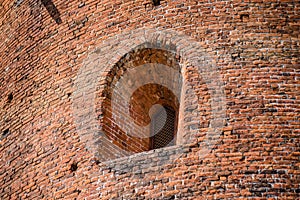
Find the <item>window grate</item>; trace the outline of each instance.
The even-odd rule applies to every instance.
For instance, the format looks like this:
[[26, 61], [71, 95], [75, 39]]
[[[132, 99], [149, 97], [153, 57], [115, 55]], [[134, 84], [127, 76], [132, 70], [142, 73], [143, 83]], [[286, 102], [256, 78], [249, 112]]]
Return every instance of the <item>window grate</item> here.
[[[152, 149], [156, 149], [175, 145], [174, 137], [175, 133], [175, 121], [176, 117], [175, 112], [172, 108], [168, 107], [164, 107], [164, 109], [163, 108], [156, 113], [153, 118], [151, 126], [151, 135], [153, 135], [151, 138], [151, 143]], [[165, 109], [167, 116], [167, 118], [165, 122], [164, 120], [164, 111]], [[160, 130], [160, 127], [164, 127], [162, 128]]]

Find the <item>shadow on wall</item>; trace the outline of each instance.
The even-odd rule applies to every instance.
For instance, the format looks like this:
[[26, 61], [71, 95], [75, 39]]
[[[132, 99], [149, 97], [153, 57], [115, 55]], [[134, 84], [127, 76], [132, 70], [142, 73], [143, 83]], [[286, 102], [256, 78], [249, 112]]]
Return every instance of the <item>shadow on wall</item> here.
[[60, 14], [58, 10], [52, 1], [53, 0], [41, 0], [42, 3], [46, 8], [51, 17], [54, 19], [57, 24], [61, 24], [62, 22], [61, 17], [60, 19]]

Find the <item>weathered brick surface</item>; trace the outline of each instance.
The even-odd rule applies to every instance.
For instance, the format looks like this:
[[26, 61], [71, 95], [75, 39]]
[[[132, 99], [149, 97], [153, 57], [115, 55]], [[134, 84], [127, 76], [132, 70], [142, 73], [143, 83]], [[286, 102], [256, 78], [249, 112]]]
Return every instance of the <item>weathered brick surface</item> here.
[[[300, 75], [299, 58], [299, 1], [173, 1], [169, 0], [161, 1], [161, 5], [154, 7], [151, 1], [138, 0], [134, 1], [94, 1], [25, 0], [21, 1], [3, 0], [0, 4], [0, 171], [0, 199], [169, 199], [232, 199], [236, 198], [249, 199], [298, 199], [300, 191], [300, 164], [299, 79]], [[95, 60], [106, 57], [109, 63], [100, 63], [108, 67], [97, 82], [100, 103], [95, 106], [101, 111], [101, 90], [102, 79], [128, 51], [133, 44], [124, 44], [123, 52], [114, 53], [114, 49], [124, 38], [118, 38], [115, 45], [107, 44], [106, 51], [103, 42], [112, 37], [142, 28], [161, 31], [170, 35], [174, 44], [184, 44], [180, 37], [174, 37], [173, 33], [180, 33], [194, 39], [201, 48], [214, 62], [224, 84], [224, 94], [226, 98], [226, 121], [219, 141], [208, 155], [202, 159], [197, 153], [202, 147], [203, 134], [208, 130], [213, 108], [210, 103], [212, 94], [208, 90], [211, 83], [195, 74], [193, 66], [186, 64], [183, 76], [193, 85], [198, 97], [187, 96], [186, 103], [191, 102], [190, 108], [197, 104], [198, 117], [191, 116], [186, 128], [199, 130], [193, 141], [177, 146], [132, 155], [107, 162], [99, 162], [99, 156], [96, 152], [106, 147], [96, 142], [97, 133], [85, 132], [84, 123], [78, 128], [72, 107], [78, 93], [76, 82], [81, 68], [89, 65], [84, 62], [96, 51]], [[180, 58], [175, 57], [180, 64], [198, 50], [177, 45]], [[138, 44], [146, 38], [138, 32], [127, 41]], [[92, 115], [90, 119], [97, 118], [96, 130], [103, 128], [99, 119]], [[81, 109], [88, 109], [82, 101]], [[102, 52], [96, 52], [99, 47]], [[89, 95], [85, 94], [88, 102]]]

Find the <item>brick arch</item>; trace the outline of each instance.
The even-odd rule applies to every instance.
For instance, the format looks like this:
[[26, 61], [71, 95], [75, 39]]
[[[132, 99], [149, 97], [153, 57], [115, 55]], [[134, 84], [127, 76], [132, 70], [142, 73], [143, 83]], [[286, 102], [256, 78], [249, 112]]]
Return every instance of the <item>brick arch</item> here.
[[[160, 105], [164, 104], [173, 107], [178, 117], [180, 95], [180, 91], [176, 91], [181, 88], [182, 78], [180, 73], [179, 58], [174, 53], [161, 49], [146, 48], [142, 45], [135, 48], [126, 54], [111, 68], [106, 77], [105, 82], [101, 82], [105, 89], [99, 91], [99, 98], [96, 97], [96, 112], [98, 112], [100, 128], [113, 143], [115, 145], [126, 151], [134, 153], [146, 151], [151, 149], [150, 140], [150, 123], [151, 121], [149, 112], [156, 104]], [[118, 92], [119, 87], [122, 91], [121, 96], [128, 97], [127, 105], [123, 98], [119, 99], [114, 107], [114, 93]], [[130, 84], [127, 84], [128, 81], [120, 80], [129, 73], [134, 73], [130, 80]], [[147, 70], [141, 73], [141, 68]], [[148, 79], [149, 83], [145, 83], [145, 79]], [[173, 70], [166, 70], [171, 67]], [[157, 84], [159, 82], [166, 85]], [[116, 84], [120, 85], [116, 88]], [[176, 74], [171, 75], [172, 72]]]
[[194, 71], [198, 74], [196, 79], [202, 79], [203, 83], [208, 85], [206, 95], [210, 96], [210, 103], [212, 119], [207, 127], [209, 133], [216, 136], [218, 131], [223, 126], [224, 110], [222, 87], [222, 80], [217, 72], [217, 68], [211, 58], [205, 53], [200, 44], [189, 37], [174, 31], [163, 31], [151, 29], [145, 30], [141, 29], [121, 34], [105, 41], [92, 53], [88, 57], [79, 71], [75, 82], [76, 88], [73, 97], [73, 107], [75, 120], [80, 137], [86, 144], [87, 149], [91, 151], [102, 161], [130, 155], [130, 153], [119, 148], [110, 142], [101, 128], [98, 123], [103, 113], [96, 113], [97, 107], [95, 100], [104, 100], [106, 95], [107, 83], [107, 79], [110, 75], [114, 66], [129, 52], [139, 49], [156, 49], [171, 52], [181, 57], [180, 64], [180, 71], [183, 76], [182, 96], [180, 101], [179, 118], [183, 123], [179, 124], [178, 131], [179, 143], [183, 144], [191, 141], [184, 138], [195, 138], [190, 135], [197, 135], [197, 127], [199, 127], [199, 118], [200, 112], [198, 103], [201, 87], [198, 87], [199, 81], [193, 82], [193, 78], [189, 77], [189, 72]]

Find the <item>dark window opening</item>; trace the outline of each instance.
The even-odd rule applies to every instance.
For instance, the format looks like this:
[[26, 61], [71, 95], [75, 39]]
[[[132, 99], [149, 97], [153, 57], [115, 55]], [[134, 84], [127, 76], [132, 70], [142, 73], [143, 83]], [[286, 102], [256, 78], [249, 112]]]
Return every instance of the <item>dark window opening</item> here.
[[160, 0], [153, 0], [154, 7], [155, 6], [159, 6], [160, 4]]
[[10, 132], [10, 131], [11, 130], [7, 129], [3, 131], [2, 136], [2, 137], [6, 137]]
[[[164, 107], [157, 111], [154, 115], [152, 119], [151, 126], [151, 149], [156, 149], [175, 145], [175, 139], [177, 123], [176, 117], [176, 113], [174, 109], [170, 107], [164, 106]], [[167, 116], [164, 115], [166, 114]]]
[[8, 103], [11, 103], [13, 99], [13, 94], [11, 93], [9, 94], [7, 99]]
[[71, 172], [75, 172], [78, 168], [78, 167], [77, 163], [72, 163], [70, 169]]

